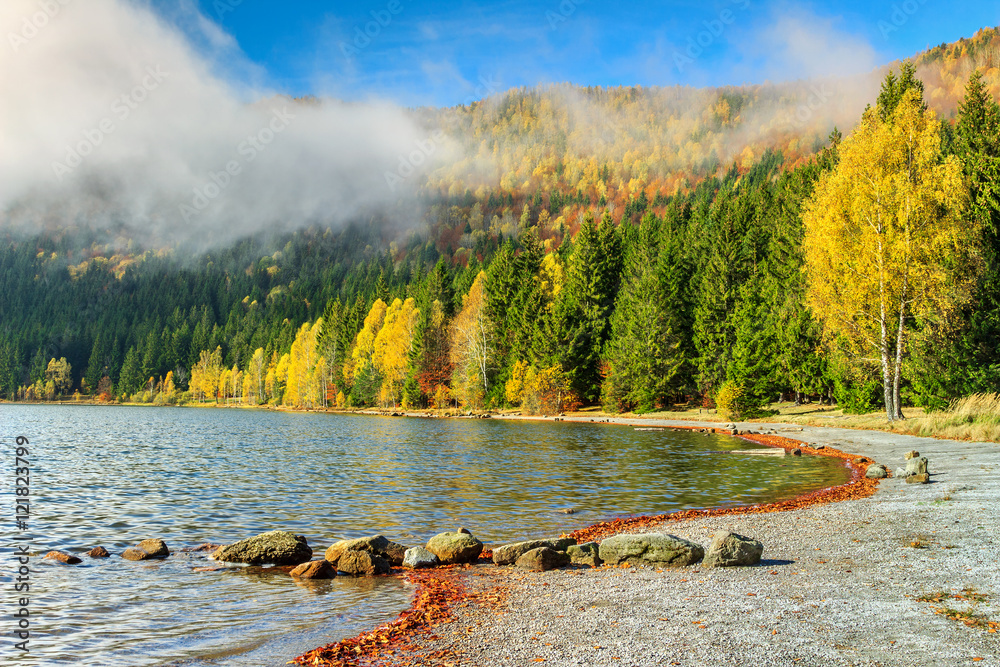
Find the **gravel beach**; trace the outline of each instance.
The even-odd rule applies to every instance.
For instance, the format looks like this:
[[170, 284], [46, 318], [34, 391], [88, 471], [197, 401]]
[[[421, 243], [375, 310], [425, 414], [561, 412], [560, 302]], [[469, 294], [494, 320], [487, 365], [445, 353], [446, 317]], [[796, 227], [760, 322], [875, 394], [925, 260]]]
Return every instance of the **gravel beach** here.
[[[437, 629], [437, 641], [421, 643], [428, 650], [454, 650], [459, 665], [680, 665], [1000, 665], [1000, 632], [969, 626], [935, 612], [935, 607], [969, 611], [991, 621], [1000, 621], [1000, 551], [997, 540], [1000, 513], [1000, 445], [928, 439], [877, 432], [767, 424], [741, 424], [740, 429], [773, 429], [780, 435], [807, 443], [824, 444], [883, 463], [891, 471], [904, 466], [904, 453], [915, 449], [930, 460], [931, 484], [907, 484], [901, 479], [884, 479], [874, 497], [780, 512], [671, 521], [643, 531], [671, 533], [707, 545], [716, 530], [728, 530], [763, 541], [765, 548], [761, 566], [728, 569], [693, 566], [659, 571], [641, 568], [581, 568], [537, 573], [487, 566], [473, 567], [470, 585], [475, 589], [502, 588], [507, 598], [496, 610], [469, 605], [455, 609], [455, 622]], [[643, 426], [707, 426], [703, 423], [636, 419]], [[937, 594], [939, 602], [916, 599]]]

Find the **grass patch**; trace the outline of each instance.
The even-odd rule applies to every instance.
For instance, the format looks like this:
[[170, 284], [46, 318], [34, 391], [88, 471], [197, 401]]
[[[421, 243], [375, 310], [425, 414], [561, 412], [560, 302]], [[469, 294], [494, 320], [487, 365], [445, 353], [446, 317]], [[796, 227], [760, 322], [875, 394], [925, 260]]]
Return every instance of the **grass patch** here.
[[[836, 407], [814, 404], [775, 403], [769, 406], [772, 416], [747, 421], [777, 422], [791, 424], [885, 431], [918, 436], [960, 440], [1000, 442], [1000, 393], [972, 395], [953, 401], [946, 411], [928, 412], [916, 407], [904, 408], [904, 420], [888, 422], [883, 411], [860, 415], [846, 414]], [[675, 409], [641, 415], [648, 418], [692, 420], [715, 422], [728, 422], [713, 410], [678, 405]], [[633, 415], [608, 415], [598, 413], [602, 416], [637, 416]]]
[[[929, 603], [941, 606], [931, 606], [934, 612], [956, 622], [960, 622], [969, 627], [986, 630], [990, 633], [994, 633], [1000, 630], [1000, 623], [993, 621], [978, 611], [978, 605], [987, 601], [987, 595], [978, 591], [973, 587], [965, 587], [959, 594], [943, 590], [926, 593], [916, 597], [917, 601]], [[966, 603], [966, 609], [952, 606], [955, 601]]]

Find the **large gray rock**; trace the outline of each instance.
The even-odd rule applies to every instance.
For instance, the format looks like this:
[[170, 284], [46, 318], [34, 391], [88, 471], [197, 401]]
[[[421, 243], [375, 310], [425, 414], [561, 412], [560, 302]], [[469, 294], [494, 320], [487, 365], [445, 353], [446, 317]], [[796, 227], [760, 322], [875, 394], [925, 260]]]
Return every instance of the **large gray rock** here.
[[466, 563], [475, 561], [483, 550], [483, 543], [468, 533], [454, 532], [445, 532], [434, 536], [427, 542], [426, 549], [436, 555], [442, 564]]
[[759, 564], [763, 551], [763, 544], [756, 540], [726, 531], [716, 532], [710, 545], [704, 556], [703, 567], [720, 567], [749, 566]]
[[227, 562], [235, 562], [255, 564], [296, 565], [310, 560], [313, 553], [305, 538], [286, 531], [270, 531], [219, 548], [210, 557], [215, 560]]
[[384, 558], [391, 542], [382, 535], [373, 535], [356, 539], [340, 540], [328, 548], [325, 553], [325, 559], [336, 566], [342, 554], [347, 551], [363, 551], [380, 556]]
[[412, 569], [433, 567], [437, 566], [440, 562], [437, 556], [431, 552], [421, 547], [414, 547], [406, 550], [402, 564], [403, 567]]
[[299, 565], [292, 569], [289, 574], [293, 577], [301, 579], [330, 579], [335, 578], [337, 571], [335, 567], [328, 561], [323, 559], [306, 562]]
[[565, 566], [570, 563], [570, 557], [564, 552], [543, 546], [528, 551], [519, 556], [515, 563], [516, 567], [523, 569], [534, 571], [545, 571]]
[[567, 555], [569, 556], [573, 564], [582, 565], [589, 565], [595, 567], [602, 564], [599, 554], [599, 545], [595, 542], [588, 542], [580, 545], [570, 545], [566, 550]]
[[337, 571], [356, 576], [369, 576], [389, 574], [391, 570], [391, 566], [388, 560], [378, 555], [365, 551], [356, 551], [352, 550], [342, 553], [336, 566]]
[[886, 478], [888, 473], [885, 467], [880, 464], [872, 464], [866, 469], [865, 477], [869, 479], [877, 479]]
[[556, 551], [560, 551], [565, 552], [569, 546], [576, 544], [576, 540], [569, 538], [555, 538], [551, 539], [534, 540], [515, 543], [505, 545], [493, 550], [493, 562], [497, 565], [508, 565], [516, 562], [520, 556], [531, 550], [542, 547], [547, 547]]
[[610, 537], [601, 542], [598, 555], [605, 564], [615, 565], [623, 563], [660, 567], [674, 567], [690, 565], [702, 559], [704, 555], [704, 549], [698, 544], [673, 535], [651, 533], [653, 534], [627, 534]]

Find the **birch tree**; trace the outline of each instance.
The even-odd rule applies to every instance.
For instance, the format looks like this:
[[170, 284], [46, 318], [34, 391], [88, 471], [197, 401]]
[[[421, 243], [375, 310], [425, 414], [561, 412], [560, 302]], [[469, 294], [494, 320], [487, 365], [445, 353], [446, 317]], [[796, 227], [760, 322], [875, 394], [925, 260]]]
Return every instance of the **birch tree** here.
[[961, 218], [966, 201], [960, 166], [954, 157], [942, 158], [939, 121], [924, 106], [918, 89], [907, 90], [889, 115], [877, 109], [867, 109], [858, 127], [840, 146], [840, 162], [833, 171], [823, 174], [803, 213], [804, 242], [808, 282], [807, 302], [831, 339], [840, 335], [859, 353], [874, 354], [880, 362], [886, 414], [889, 421], [902, 418], [900, 392], [910, 319], [961, 305], [969, 295], [968, 269], [974, 257], [977, 234], [974, 221]]
[[451, 328], [451, 359], [455, 366], [453, 377], [453, 389], [467, 405], [478, 405], [490, 390], [489, 374], [493, 364], [495, 349], [493, 327], [487, 312], [486, 285], [486, 272], [479, 272], [468, 293], [463, 299], [463, 307], [453, 320]]

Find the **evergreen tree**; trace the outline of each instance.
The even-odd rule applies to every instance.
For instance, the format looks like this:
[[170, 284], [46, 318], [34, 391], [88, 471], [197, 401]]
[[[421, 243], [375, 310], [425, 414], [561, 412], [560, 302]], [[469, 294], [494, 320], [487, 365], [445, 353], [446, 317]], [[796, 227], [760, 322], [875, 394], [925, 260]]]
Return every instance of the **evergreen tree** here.
[[143, 375], [140, 355], [135, 347], [130, 347], [125, 356], [117, 386], [120, 393], [126, 396], [130, 396], [141, 391], [145, 383], [145, 379]]

